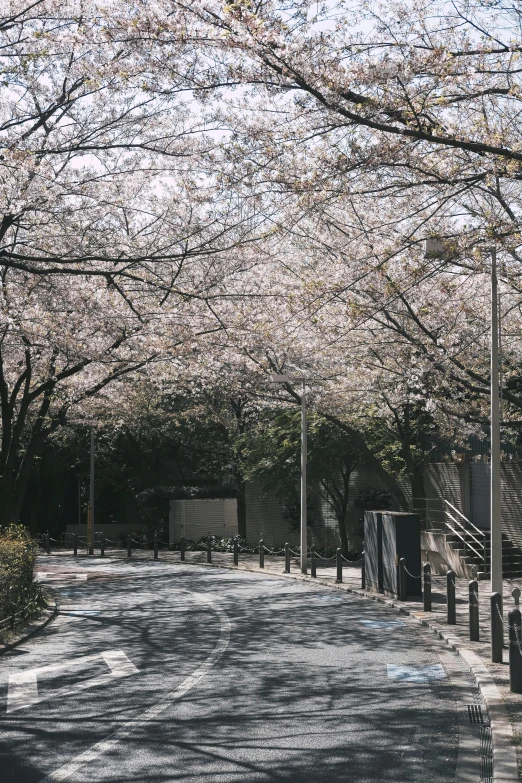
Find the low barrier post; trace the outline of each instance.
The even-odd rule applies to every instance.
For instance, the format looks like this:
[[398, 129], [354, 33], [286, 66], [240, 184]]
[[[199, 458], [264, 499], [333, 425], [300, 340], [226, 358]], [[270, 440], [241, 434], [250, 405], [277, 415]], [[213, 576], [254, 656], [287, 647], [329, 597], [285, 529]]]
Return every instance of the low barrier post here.
[[469, 635], [470, 641], [479, 641], [480, 634], [479, 629], [479, 613], [478, 590], [478, 582], [472, 579], [469, 583]]
[[502, 608], [502, 597], [499, 592], [491, 593], [491, 658], [492, 662], [501, 663], [503, 659], [503, 631]]
[[285, 543], [285, 568], [284, 573], [290, 573], [290, 548], [288, 543]]
[[100, 540], [100, 556], [103, 557], [105, 556], [105, 537], [103, 533], [104, 532], [102, 532]]
[[207, 539], [207, 563], [211, 563], [212, 561], [212, 540], [210, 534]]
[[132, 554], [132, 544], [131, 535], [128, 535], [127, 538], [127, 557], [130, 558]]
[[233, 560], [235, 566], [239, 565], [238, 564], [239, 547], [237, 537], [234, 538]]
[[94, 543], [92, 538], [89, 544], [88, 542], [88, 553], [89, 555], [93, 555], [94, 553]]
[[361, 553], [361, 587], [364, 591], [366, 589], [365, 568], [365, 554], [364, 549]]
[[180, 540], [180, 559], [181, 561], [185, 561], [185, 539], [183, 536]]
[[336, 583], [342, 583], [343, 579], [342, 568], [342, 553], [339, 547], [336, 552], [336, 558], [337, 572]]
[[508, 612], [509, 632], [509, 664], [510, 690], [515, 693], [522, 693], [522, 657], [521, 642], [522, 638], [521, 619], [521, 613], [518, 607]]
[[399, 560], [398, 587], [398, 599], [402, 601], [407, 601], [407, 584], [406, 561], [405, 557]]
[[262, 538], [259, 542], [259, 566], [262, 570], [264, 567], [264, 542]]
[[154, 535], [154, 539], [153, 543], [154, 549], [154, 554], [153, 556], [154, 560], [158, 560], [158, 539], [157, 532], [155, 532]]
[[311, 553], [311, 576], [312, 578], [316, 578], [316, 555], [315, 546], [312, 546]]
[[50, 537], [48, 532], [47, 532], [45, 538], [45, 542], [46, 552], [49, 556], [50, 552]]
[[429, 562], [426, 562], [423, 567], [423, 608], [425, 612], [431, 612], [432, 610], [431, 578], [431, 566]]
[[455, 576], [456, 576], [454, 571], [450, 569], [447, 573], [447, 621], [448, 625], [456, 625], [456, 613]]
[[73, 553], [75, 557], [77, 556], [78, 548], [78, 537], [76, 533], [74, 533], [73, 538]]

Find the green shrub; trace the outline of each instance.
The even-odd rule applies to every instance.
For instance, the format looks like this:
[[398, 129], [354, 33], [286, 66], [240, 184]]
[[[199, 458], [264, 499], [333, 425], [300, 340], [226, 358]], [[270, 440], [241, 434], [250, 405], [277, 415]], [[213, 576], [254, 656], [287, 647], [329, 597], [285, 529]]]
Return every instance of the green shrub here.
[[0, 622], [21, 610], [30, 602], [39, 596], [39, 585], [34, 581], [33, 572], [38, 550], [37, 543], [22, 526], [13, 525], [9, 527], [0, 528]]

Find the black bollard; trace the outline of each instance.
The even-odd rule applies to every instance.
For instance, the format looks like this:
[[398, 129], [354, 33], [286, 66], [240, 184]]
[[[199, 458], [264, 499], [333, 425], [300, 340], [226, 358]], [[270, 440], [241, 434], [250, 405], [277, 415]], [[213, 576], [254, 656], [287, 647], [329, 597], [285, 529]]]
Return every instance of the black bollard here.
[[469, 583], [469, 635], [470, 641], [480, 641], [479, 624], [479, 613], [478, 590], [478, 582], [472, 579]]
[[154, 535], [154, 539], [153, 543], [154, 549], [154, 560], [158, 560], [158, 541], [157, 532], [155, 532]]
[[517, 693], [522, 693], [522, 650], [521, 646], [522, 642], [521, 617], [520, 609], [516, 608], [508, 612], [509, 632], [509, 661], [510, 691]]
[[316, 547], [312, 546], [311, 553], [311, 576], [312, 578], [316, 578], [316, 553], [315, 548]]
[[88, 553], [89, 555], [93, 555], [94, 553], [94, 544], [92, 539], [91, 541], [88, 545]]
[[212, 561], [212, 540], [210, 534], [207, 539], [207, 563], [211, 563]]
[[77, 556], [78, 544], [78, 537], [76, 533], [73, 536], [73, 550], [74, 556]]
[[103, 533], [101, 534], [100, 543], [100, 556], [103, 557], [105, 556], [105, 537]]
[[180, 560], [183, 561], [185, 560], [185, 539], [183, 536], [180, 540]]
[[259, 542], [259, 567], [263, 569], [264, 567], [264, 553], [265, 555], [264, 546], [264, 542], [262, 538]]
[[447, 621], [448, 625], [456, 625], [456, 607], [455, 584], [455, 572], [450, 569], [447, 573]]
[[127, 557], [130, 558], [132, 554], [132, 544], [131, 535], [128, 535], [127, 538]]
[[364, 549], [361, 553], [361, 587], [364, 591], [366, 589], [365, 570], [365, 554]]
[[431, 566], [429, 562], [426, 562], [423, 567], [423, 607], [425, 612], [429, 612], [432, 611], [431, 577]]
[[49, 556], [50, 552], [50, 538], [49, 533], [46, 533], [45, 540], [46, 552]]
[[234, 548], [233, 553], [234, 551], [233, 557], [233, 561], [235, 566], [239, 565], [238, 564], [239, 547], [237, 538], [234, 538]]
[[342, 553], [340, 548], [338, 548], [336, 553], [336, 557], [337, 573], [336, 583], [342, 583], [343, 579], [342, 568]]
[[284, 573], [290, 573], [290, 551], [289, 544], [285, 542], [285, 568]]
[[501, 663], [503, 659], [503, 630], [502, 607], [502, 597], [500, 593], [496, 592], [491, 594], [491, 658], [492, 662]]
[[398, 579], [398, 599], [402, 601], [407, 601], [407, 582], [406, 561], [405, 557], [399, 560]]

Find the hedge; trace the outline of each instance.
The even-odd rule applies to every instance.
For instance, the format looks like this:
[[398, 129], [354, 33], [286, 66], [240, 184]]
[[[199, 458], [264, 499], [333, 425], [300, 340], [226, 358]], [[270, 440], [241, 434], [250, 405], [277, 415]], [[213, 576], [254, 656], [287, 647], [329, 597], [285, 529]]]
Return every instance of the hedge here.
[[34, 581], [33, 572], [38, 550], [37, 543], [22, 526], [13, 525], [8, 527], [0, 528], [0, 623], [25, 609], [30, 602], [38, 600], [40, 593], [39, 585]]

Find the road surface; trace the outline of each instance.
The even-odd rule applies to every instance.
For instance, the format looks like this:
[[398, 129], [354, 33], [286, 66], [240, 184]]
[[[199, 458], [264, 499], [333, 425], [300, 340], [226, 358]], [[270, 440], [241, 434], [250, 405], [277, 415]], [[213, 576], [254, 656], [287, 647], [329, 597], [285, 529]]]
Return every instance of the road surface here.
[[[459, 753], [459, 719], [462, 727], [462, 697], [458, 660], [426, 634], [374, 602], [289, 579], [217, 568], [110, 559], [41, 557], [38, 564], [39, 579], [55, 593], [61, 612], [44, 631], [0, 658], [0, 778], [3, 783], [168, 783], [336, 782], [454, 783]], [[476, 769], [468, 747], [467, 769]]]

